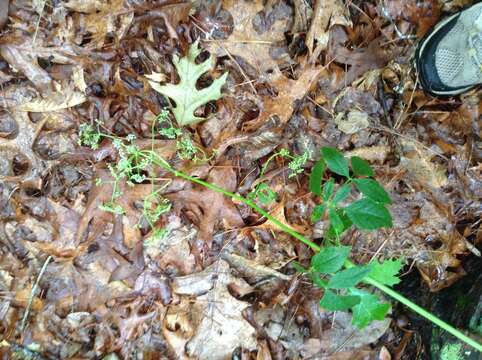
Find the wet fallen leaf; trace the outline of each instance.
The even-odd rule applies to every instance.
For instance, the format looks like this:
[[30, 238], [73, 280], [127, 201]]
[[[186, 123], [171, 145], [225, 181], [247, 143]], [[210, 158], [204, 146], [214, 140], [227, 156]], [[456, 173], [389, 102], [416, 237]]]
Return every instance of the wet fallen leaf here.
[[326, 71], [323, 67], [313, 67], [307, 66], [302, 72], [299, 78], [296, 80], [289, 79], [283, 76], [278, 77], [272, 84], [276, 92], [277, 96], [268, 96], [264, 97], [261, 104], [260, 114], [256, 120], [245, 124], [245, 129], [253, 130], [266, 123], [269, 118], [276, 115], [280, 120], [281, 124], [285, 124], [294, 112], [296, 100], [302, 99], [316, 82]]
[[311, 54], [314, 49], [314, 43], [317, 42], [317, 53], [324, 50], [328, 47], [329, 33], [329, 27], [335, 25], [351, 26], [351, 22], [345, 17], [345, 7], [342, 1], [338, 0], [317, 0], [314, 7], [313, 20], [307, 35], [306, 44]]
[[271, 25], [269, 22], [263, 22], [262, 17], [268, 15], [264, 12], [272, 13], [277, 11], [272, 7], [267, 9], [259, 2], [252, 2], [244, 0], [237, 1], [233, 0], [226, 0], [222, 2], [224, 9], [230, 12], [234, 22], [233, 31], [226, 40], [217, 40], [210, 42], [209, 47], [210, 51], [220, 56], [226, 54], [245, 58], [250, 65], [257, 69], [261, 77], [268, 79], [273, 76], [277, 77], [280, 73], [277, 60], [272, 57], [271, 52], [274, 47], [285, 45], [285, 39], [283, 33], [289, 30], [289, 17], [272, 15], [273, 21]]
[[[239, 346], [248, 349], [254, 349], [256, 345], [254, 328], [242, 317], [242, 311], [249, 305], [235, 298], [229, 293], [228, 286], [234, 282], [246, 292], [250, 291], [249, 286], [241, 280], [231, 275], [229, 266], [224, 260], [220, 260], [201, 272], [172, 280], [174, 293], [185, 296], [195, 296], [195, 302], [190, 306], [185, 320], [177, 326], [171, 323], [164, 331], [167, 340], [180, 341], [179, 334], [187, 335], [184, 339], [185, 346], [181, 348], [175, 345], [173, 347], [183, 351], [176, 356], [184, 356], [184, 351], [186, 355], [202, 359], [224, 359], [230, 356], [233, 350]], [[176, 306], [171, 306], [169, 313], [176, 314]], [[198, 324], [189, 322], [189, 318], [197, 320]]]
[[407, 155], [401, 159], [400, 167], [408, 171], [408, 175], [421, 184], [427, 185], [434, 189], [438, 189], [446, 185], [448, 180], [447, 181], [446, 170], [441, 166], [433, 161], [435, 154], [431, 152], [417, 143], [407, 140], [402, 140], [402, 144], [407, 147]]
[[[191, 189], [178, 192], [167, 196], [174, 202], [174, 207], [178, 209], [183, 209], [189, 212], [199, 227], [198, 239], [195, 241], [193, 251], [195, 252], [195, 256], [200, 257], [201, 253], [206, 251], [210, 246], [215, 227], [221, 223], [229, 228], [244, 227], [244, 222], [233, 202], [224, 195], [209, 189]], [[236, 178], [233, 170], [227, 166], [223, 168], [215, 168], [210, 171], [208, 179], [211, 182], [228, 190], [233, 190], [236, 185]]]
[[36, 55], [22, 51], [19, 47], [12, 44], [0, 46], [0, 55], [13, 67], [24, 74], [43, 94], [49, 93], [52, 89], [52, 79], [46, 71], [38, 65]]
[[1, 0], [0, 3], [0, 29], [2, 29], [7, 22], [8, 20], [8, 16], [9, 0]]

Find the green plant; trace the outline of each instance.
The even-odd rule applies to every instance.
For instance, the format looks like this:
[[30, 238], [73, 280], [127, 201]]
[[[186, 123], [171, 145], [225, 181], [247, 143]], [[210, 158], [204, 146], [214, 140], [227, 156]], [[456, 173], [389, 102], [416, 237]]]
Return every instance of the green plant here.
[[[310, 269], [304, 269], [298, 263], [297, 268], [308, 275], [315, 285], [323, 289], [325, 293], [320, 301], [320, 306], [328, 310], [337, 311], [351, 309], [353, 316], [352, 320], [353, 324], [359, 327], [364, 327], [374, 320], [382, 320], [389, 310], [390, 305], [379, 300], [377, 296], [357, 287], [368, 277], [372, 278], [384, 285], [392, 286], [400, 281], [397, 275], [403, 264], [400, 260], [389, 260], [382, 263], [375, 261], [366, 265], [359, 266], [348, 263], [351, 247], [339, 245], [339, 238], [342, 233], [353, 225], [362, 230], [372, 230], [392, 225], [391, 215], [384, 205], [391, 203], [390, 198], [381, 185], [372, 178], [374, 172], [368, 163], [357, 157], [351, 158], [352, 174], [347, 160], [337, 149], [330, 147], [322, 147], [321, 152], [322, 158], [314, 164], [309, 183], [310, 191], [321, 199], [321, 203], [315, 206], [312, 215], [312, 221], [317, 221], [323, 218], [326, 212], [330, 225], [325, 235], [325, 240], [335, 244], [326, 246], [312, 257]], [[335, 178], [329, 177], [323, 184], [323, 179], [326, 169], [342, 177], [346, 180], [335, 190]], [[355, 200], [348, 205], [340, 205], [347, 202], [355, 187], [364, 196]]]
[[305, 269], [298, 265], [298, 269], [307, 274], [316, 286], [325, 290], [319, 305], [327, 310], [336, 311], [351, 309], [353, 314], [352, 323], [361, 328], [367, 325], [374, 320], [382, 320], [390, 308], [390, 304], [381, 302], [377, 296], [356, 287], [369, 277], [385, 285], [394, 285], [400, 281], [397, 275], [401, 268], [402, 264], [400, 260], [389, 260], [382, 263], [376, 261], [363, 266], [349, 265], [347, 262], [351, 247], [347, 246], [328, 246], [321, 249], [319, 253], [312, 257], [310, 269]]
[[[162, 169], [178, 177], [223, 194], [250, 207], [286, 233], [308, 246], [315, 252], [309, 269], [302, 268], [298, 263], [294, 265], [310, 277], [316, 285], [324, 289], [324, 294], [320, 302], [321, 306], [335, 311], [351, 309], [353, 313], [353, 323], [361, 328], [373, 320], [384, 318], [390, 306], [380, 301], [376, 295], [360, 288], [361, 283], [370, 285], [403, 304], [477, 350], [482, 352], [482, 345], [401, 295], [390, 287], [399, 281], [397, 275], [401, 267], [401, 260], [389, 260], [382, 263], [375, 261], [366, 265], [355, 265], [348, 258], [351, 248], [339, 244], [339, 236], [352, 225], [364, 230], [369, 230], [392, 226], [391, 216], [386, 207], [391, 201], [384, 189], [373, 179], [374, 173], [369, 164], [357, 157], [351, 158], [351, 175], [349, 163], [342, 154], [333, 148], [322, 148], [322, 159], [314, 164], [309, 183], [310, 190], [323, 201], [315, 207], [312, 217], [314, 221], [321, 220], [327, 211], [330, 226], [325, 239], [330, 243], [322, 248], [273, 216], [255, 203], [256, 198], [262, 203], [273, 201], [277, 195], [266, 185], [259, 185], [252, 196], [244, 197], [175, 169], [154, 150], [155, 126], [168, 120], [168, 112], [164, 110], [152, 124], [152, 149], [140, 149], [135, 143], [135, 136], [131, 135], [124, 139], [100, 132], [100, 126], [81, 125], [79, 143], [96, 149], [102, 139], [110, 139], [119, 153], [119, 162], [108, 165], [113, 178], [113, 190], [111, 202], [105, 205], [107, 211], [122, 213], [124, 209], [116, 207], [115, 201], [120, 195], [120, 182], [124, 181], [131, 186], [144, 181], [151, 181], [152, 193], [144, 202], [144, 216], [156, 234], [155, 223], [163, 213], [169, 210], [169, 203], [158, 196], [160, 189], [155, 190], [154, 178], [147, 178], [144, 173], [148, 170], [152, 172]], [[181, 80], [180, 84], [160, 86], [152, 82], [154, 89], [172, 98], [177, 104], [172, 110], [180, 126], [204, 120], [193, 115], [195, 109], [206, 102], [221, 97], [220, 89], [226, 78], [226, 73], [206, 89], [199, 91], [194, 87], [198, 78], [212, 67], [212, 60], [196, 65], [195, 60], [200, 52], [197, 43], [191, 47], [187, 58], [181, 59], [173, 58]], [[270, 157], [263, 167], [263, 174], [270, 160], [277, 156], [289, 157], [293, 176], [301, 173], [309, 154], [298, 157], [291, 156], [287, 150], [282, 150]], [[178, 138], [183, 132], [170, 124], [159, 132], [170, 139]], [[335, 189], [335, 181], [332, 177], [322, 183], [326, 168], [346, 180]], [[362, 195], [361, 199], [355, 199], [348, 205], [344, 205], [355, 189]]]
[[[155, 183], [155, 179], [149, 178], [145, 175], [153, 164], [153, 162], [156, 158], [156, 154], [153, 149], [149, 150], [142, 150], [135, 144], [136, 138], [133, 134], [129, 135], [124, 139], [100, 132], [101, 125], [98, 121], [96, 129], [91, 125], [81, 125], [79, 135], [79, 144], [88, 146], [96, 150], [100, 141], [104, 138], [112, 140], [113, 147], [117, 150], [120, 159], [114, 164], [106, 164], [113, 179], [107, 182], [112, 185], [111, 199], [99, 206], [100, 209], [111, 213], [120, 215], [125, 214], [125, 210], [117, 201], [122, 195], [121, 185], [124, 183], [128, 186], [132, 187], [146, 181], [150, 181], [152, 189], [150, 194], [143, 201], [143, 217], [149, 225], [153, 231], [152, 236], [157, 238], [165, 235], [165, 230], [155, 228], [155, 223], [159, 220], [161, 215], [169, 211], [171, 207], [170, 202], [159, 194], [166, 185], [161, 186], [156, 189]], [[100, 179], [96, 179], [95, 183], [98, 187], [107, 181]], [[155, 120], [162, 120], [160, 115]], [[163, 117], [168, 116], [164, 112]]]
[[[314, 165], [309, 184], [311, 193], [321, 197], [322, 202], [314, 208], [311, 221], [319, 221], [327, 212], [330, 223], [330, 229], [327, 234], [329, 238], [340, 236], [346, 229], [353, 225], [362, 230], [374, 230], [379, 228], [392, 226], [392, 218], [386, 207], [391, 201], [389, 196], [381, 185], [373, 178], [374, 172], [367, 162], [358, 157], [351, 157], [351, 173], [348, 160], [336, 149], [331, 147], [323, 147], [321, 151], [323, 157]], [[342, 176], [346, 180], [335, 190], [335, 183], [334, 178], [330, 178], [323, 184], [323, 176], [327, 167], [331, 172]], [[362, 197], [353, 201], [348, 205], [341, 206], [353, 192], [355, 187]]]
[[[374, 318], [380, 318], [380, 313], [386, 313], [387, 306], [379, 302], [378, 297], [375, 301], [376, 295], [367, 292], [350, 286], [340, 289], [335, 286], [328, 285], [337, 272], [332, 270], [338, 266], [326, 269], [321, 266], [318, 259], [325, 257], [328, 250], [324, 250], [324, 254], [315, 258], [310, 269], [299, 269], [305, 272], [313, 273], [317, 272], [328, 279], [324, 279], [320, 276], [313, 277], [314, 282], [329, 290], [327, 297], [322, 303], [326, 306], [330, 306], [331, 291], [338, 295], [332, 308], [349, 306], [352, 310], [360, 312], [355, 323], [360, 326]], [[415, 312], [424, 317], [467, 344], [482, 352], [482, 345], [414, 303], [389, 287], [397, 281], [395, 275], [399, 266], [395, 260], [387, 263], [372, 266], [370, 271], [362, 267], [358, 271], [364, 275], [358, 283], [363, 283], [374, 286], [382, 292], [403, 304]], [[300, 234], [287, 225], [272, 216], [253, 201], [236, 194], [210, 183], [188, 175], [174, 168], [158, 154], [151, 150], [139, 149], [136, 153], [140, 161], [145, 160], [153, 166], [167, 170], [175, 176], [192, 182], [223, 194], [250, 207], [270, 221], [280, 229], [311, 248], [314, 252], [319, 253], [324, 249]], [[102, 138], [117, 139], [110, 135], [101, 133], [97, 128], [97, 134], [92, 133], [93, 128], [84, 127], [80, 135], [80, 144], [85, 142], [91, 147], [97, 146], [91, 140], [96, 138], [99, 142]], [[343, 265], [347, 270], [356, 266], [343, 255]], [[318, 177], [312, 175], [310, 181], [310, 187], [320, 179], [320, 187], [322, 175]], [[346, 252], [341, 246], [337, 248], [335, 257]], [[323, 174], [318, 165], [313, 171]], [[130, 146], [123, 142], [119, 143], [123, 147]], [[366, 168], [366, 175], [371, 175]], [[379, 278], [383, 276], [388, 276], [387, 278]], [[335, 288], [330, 290], [330, 286]], [[352, 296], [348, 298], [342, 296]], [[356, 305], [360, 308], [355, 309]]]
[[[282, 148], [281, 150], [271, 155], [265, 162], [261, 168], [260, 177], [264, 175], [271, 161], [277, 157], [280, 157], [289, 160], [288, 165], [290, 172], [287, 178], [291, 178], [303, 173], [305, 164], [309, 159], [309, 153], [305, 152], [300, 155], [293, 155], [286, 149]], [[249, 193], [247, 197], [252, 200], [258, 199], [261, 204], [268, 205], [277, 199], [277, 193], [271, 189], [266, 183], [262, 182], [255, 186], [255, 188]]]
[[[209, 161], [209, 158], [202, 148], [196, 146], [192, 139], [191, 135], [188, 131], [176, 128], [169, 118], [167, 109], [163, 109], [160, 115], [157, 116], [153, 123], [153, 127], [157, 124], [159, 124], [160, 128], [158, 132], [162, 136], [172, 140], [176, 140], [176, 148], [179, 157], [184, 160], [191, 160], [195, 162]], [[151, 134], [155, 135], [153, 129]]]

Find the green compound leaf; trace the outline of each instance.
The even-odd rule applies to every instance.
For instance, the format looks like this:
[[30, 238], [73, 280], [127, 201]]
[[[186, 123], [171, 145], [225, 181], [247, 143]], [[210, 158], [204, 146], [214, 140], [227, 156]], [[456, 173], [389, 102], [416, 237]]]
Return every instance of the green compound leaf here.
[[398, 275], [403, 265], [400, 259], [394, 260], [387, 260], [382, 263], [376, 262], [372, 263], [372, 270], [369, 275], [369, 277], [383, 284], [388, 286], [392, 286], [400, 282]]
[[377, 202], [384, 204], [391, 204], [391, 200], [389, 196], [382, 186], [375, 180], [371, 179], [363, 178], [365, 179], [353, 179], [354, 184], [358, 190], [369, 198]]
[[358, 304], [361, 300], [359, 296], [347, 295], [339, 295], [327, 289], [324, 292], [323, 298], [320, 301], [320, 306], [325, 309], [331, 311], [338, 311], [345, 310], [349, 309]]
[[328, 283], [328, 288], [333, 289], [344, 289], [352, 287], [356, 285], [371, 272], [371, 265], [365, 266], [357, 266], [338, 272], [332, 276]]
[[317, 287], [322, 288], [326, 288], [327, 282], [326, 280], [321, 279], [320, 274], [318, 273], [313, 272], [309, 272], [308, 275], [310, 279]]
[[322, 193], [321, 192], [321, 186], [324, 170], [325, 172], [325, 164], [323, 160], [318, 160], [315, 164], [312, 169], [312, 171], [310, 175], [309, 184], [309, 188], [312, 193], [321, 197]]
[[331, 178], [324, 184], [323, 188], [323, 192], [322, 196], [324, 201], [327, 202], [328, 202], [334, 191], [334, 180], [335, 179]]
[[372, 168], [368, 162], [356, 156], [352, 156], [354, 157], [351, 157], [351, 166], [354, 174], [358, 176], [365, 176], [370, 177], [374, 176], [374, 172]]
[[366, 326], [374, 320], [383, 320], [390, 308], [390, 304], [386, 303], [381, 303], [377, 296], [367, 292], [359, 289], [354, 288], [349, 290], [352, 296], [360, 296], [360, 302], [352, 308], [353, 318], [351, 323], [359, 328], [362, 328]]
[[392, 218], [388, 210], [384, 206], [384, 205], [367, 198], [362, 198], [362, 199], [354, 202], [344, 209], [350, 219], [358, 228], [366, 230], [373, 230], [384, 227], [393, 227]]
[[316, 271], [320, 273], [332, 273], [337, 271], [341, 269], [349, 254], [351, 250], [351, 246], [340, 246], [336, 247], [333, 246], [329, 247], [325, 247], [320, 250], [320, 252], [314, 255], [311, 260], [311, 265], [314, 269]]
[[323, 204], [319, 204], [314, 207], [311, 217], [311, 221], [314, 222], [319, 221], [322, 217], [324, 213], [325, 209], [325, 205]]
[[248, 198], [253, 199], [257, 199], [261, 202], [260, 203], [264, 205], [268, 205], [274, 201], [275, 201], [277, 197], [277, 193], [273, 190], [265, 183], [261, 183], [256, 186], [255, 190], [248, 195]]
[[328, 216], [330, 220], [330, 224], [333, 229], [335, 236], [340, 236], [341, 234], [345, 229], [344, 223], [343, 222], [340, 216], [337, 211], [333, 208], [329, 207], [331, 208], [328, 208]]
[[339, 202], [344, 200], [350, 194], [351, 190], [351, 185], [349, 184], [342, 184], [344, 185], [340, 186], [336, 192], [334, 197], [333, 198], [333, 204], [335, 204], [335, 205]]
[[341, 152], [339, 152], [336, 148], [330, 147], [323, 147], [321, 150], [323, 158], [326, 163], [328, 168], [333, 172], [340, 175], [344, 176], [348, 178], [349, 176], [349, 170], [348, 163], [346, 159]]
[[203, 62], [199, 64], [195, 64], [195, 59], [202, 51], [198, 46], [198, 40], [189, 48], [188, 56], [179, 59], [175, 54], [173, 58], [173, 63], [178, 73], [180, 80], [179, 84], [169, 84], [161, 85], [156, 82], [149, 80], [150, 86], [158, 92], [174, 100], [175, 106], [172, 110], [179, 126], [183, 126], [200, 122], [206, 119], [204, 118], [195, 116], [194, 111], [201, 106], [212, 100], [217, 100], [222, 97], [221, 88], [224, 84], [228, 74], [227, 72], [217, 79], [213, 81], [211, 85], [199, 91], [196, 87], [196, 83], [201, 75], [212, 69], [215, 59], [211, 56]]
[[338, 237], [346, 230], [352, 226], [352, 221], [351, 221], [343, 210], [344, 209], [336, 209], [336, 212], [341, 220], [343, 224], [343, 228], [342, 229], [338, 229], [339, 233], [337, 233], [332, 225], [329, 227], [326, 233], [326, 237], [329, 239], [337, 238]]

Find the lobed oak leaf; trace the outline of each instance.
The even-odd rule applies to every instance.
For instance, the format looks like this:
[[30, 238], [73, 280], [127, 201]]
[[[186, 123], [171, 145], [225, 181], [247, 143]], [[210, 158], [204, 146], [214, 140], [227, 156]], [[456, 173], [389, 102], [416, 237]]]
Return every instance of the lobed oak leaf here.
[[197, 40], [190, 48], [187, 56], [180, 59], [174, 54], [173, 61], [181, 81], [177, 84], [171, 84], [161, 85], [149, 79], [149, 83], [154, 90], [172, 99], [175, 103], [172, 110], [179, 126], [183, 126], [200, 122], [206, 119], [194, 115], [194, 111], [201, 106], [213, 100], [217, 100], [222, 97], [221, 88], [225, 83], [228, 73], [227, 71], [220, 77], [214, 80], [210, 86], [200, 90], [196, 89], [196, 83], [201, 75], [212, 69], [214, 64], [214, 60], [212, 56], [200, 64], [196, 64], [195, 60], [202, 51], [198, 46]]

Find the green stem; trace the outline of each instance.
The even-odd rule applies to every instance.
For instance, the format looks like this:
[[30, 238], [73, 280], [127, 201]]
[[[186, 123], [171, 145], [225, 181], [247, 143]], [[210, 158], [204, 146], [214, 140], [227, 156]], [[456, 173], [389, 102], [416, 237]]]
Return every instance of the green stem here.
[[247, 205], [268, 219], [274, 224], [290, 235], [302, 242], [313, 249], [315, 251], [319, 252], [321, 248], [318, 245], [307, 239], [297, 232], [285, 224], [271, 216], [271, 215], [260, 207], [254, 202], [239, 195], [230, 192], [222, 188], [208, 182], [190, 176], [182, 172], [177, 171], [172, 169], [168, 169], [173, 172], [175, 176], [185, 179], [203, 186], [217, 192], [219, 192], [231, 198], [239, 201]]
[[467, 336], [460, 331], [450, 325], [423, 308], [412, 302], [394, 290], [368, 277], [365, 280], [365, 282], [372, 285], [401, 303], [420, 315], [424, 317], [428, 320], [437, 325], [446, 331], [467, 344], [471, 346], [480, 352], [482, 352], [482, 345], [473, 339]]
[[[287, 225], [273, 217], [267, 212], [257, 205], [252, 201], [241, 196], [228, 191], [218, 186], [191, 176], [171, 168], [166, 168], [165, 164], [160, 162], [154, 161], [160, 166], [171, 172], [176, 176], [198, 184], [212, 190], [223, 194], [231, 198], [241, 202], [247, 205], [266, 218], [282, 230], [308, 246], [315, 251], [318, 252], [322, 249], [316, 244], [297, 232]], [[398, 301], [426, 319], [437, 325], [463, 342], [471, 346], [482, 353], [482, 345], [447, 323], [437, 317], [428, 311], [409, 300], [394, 290], [367, 276], [363, 281], [377, 288], [389, 296]], [[351, 267], [355, 265], [347, 260], [344, 267]]]

